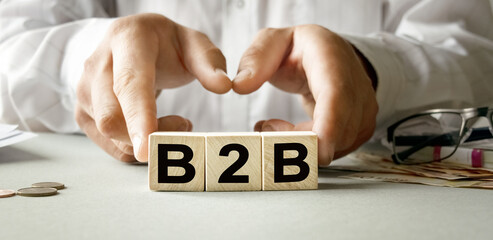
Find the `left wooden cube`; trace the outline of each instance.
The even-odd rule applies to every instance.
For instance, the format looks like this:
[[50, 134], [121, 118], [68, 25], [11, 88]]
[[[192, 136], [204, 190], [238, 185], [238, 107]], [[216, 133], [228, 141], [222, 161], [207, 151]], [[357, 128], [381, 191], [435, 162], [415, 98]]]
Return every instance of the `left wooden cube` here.
[[205, 185], [205, 134], [201, 133], [181, 132], [156, 132], [149, 135], [149, 186], [151, 190], [160, 191], [204, 191]]

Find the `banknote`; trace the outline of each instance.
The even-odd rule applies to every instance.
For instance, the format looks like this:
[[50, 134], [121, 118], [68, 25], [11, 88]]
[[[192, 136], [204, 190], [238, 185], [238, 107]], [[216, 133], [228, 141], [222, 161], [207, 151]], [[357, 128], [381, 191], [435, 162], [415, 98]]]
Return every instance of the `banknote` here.
[[357, 172], [341, 176], [347, 178], [380, 181], [406, 183], [413, 183], [437, 186], [452, 187], [463, 187], [476, 188], [493, 189], [493, 169], [477, 168], [463, 165], [441, 162], [437, 162], [415, 165], [399, 165], [395, 164], [390, 160], [380, 156], [362, 152], [358, 152], [347, 157], [329, 167], [331, 169], [342, 171], [346, 171]]

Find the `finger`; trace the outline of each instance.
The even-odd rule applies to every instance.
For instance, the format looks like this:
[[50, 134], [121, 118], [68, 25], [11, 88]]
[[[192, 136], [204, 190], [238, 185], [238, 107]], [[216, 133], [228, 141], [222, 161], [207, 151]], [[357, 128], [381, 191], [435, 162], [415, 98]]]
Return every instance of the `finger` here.
[[247, 94], [252, 92], [261, 87], [263, 83], [269, 80], [277, 70], [288, 53], [288, 49], [291, 44], [292, 38], [292, 32], [291, 28], [286, 28], [282, 29], [265, 29], [259, 32], [250, 47], [246, 51], [241, 58], [237, 75], [233, 81], [233, 90], [240, 94]]
[[[342, 148], [339, 144], [345, 145], [348, 141], [347, 138], [353, 138], [359, 132], [354, 123], [361, 120], [356, 118], [351, 118], [354, 112], [353, 108], [359, 104], [357, 101], [358, 96], [351, 92], [358, 86], [354, 86], [353, 73], [350, 66], [344, 65], [354, 61], [346, 52], [347, 44], [344, 40], [326, 29], [318, 26], [302, 26], [295, 29], [294, 41], [299, 42], [310, 42], [310, 47], [307, 47], [302, 50], [302, 66], [306, 74], [315, 104], [313, 115], [313, 131], [318, 134], [319, 146], [319, 165], [327, 165], [332, 161], [335, 151]], [[351, 130], [346, 130], [349, 124]]]
[[345, 131], [347, 122], [350, 120], [349, 112], [348, 110], [350, 106], [345, 102], [334, 102], [334, 100], [339, 98], [332, 96], [335, 94], [327, 94], [326, 96], [322, 96], [317, 100], [317, 104], [314, 111], [314, 118], [313, 131], [318, 134], [319, 146], [319, 164], [323, 166], [329, 165], [333, 158], [336, 149], [336, 145], [339, 141], [343, 141], [346, 136], [342, 135]]
[[111, 55], [109, 51], [106, 51], [106, 44], [102, 43], [88, 59], [84, 63], [84, 70], [80, 79], [77, 85], [76, 94], [77, 92], [77, 103], [80, 108], [92, 118], [93, 114], [92, 95], [92, 86], [94, 81], [101, 79], [100, 75], [101, 69], [107, 66], [108, 61], [106, 61], [111, 59]]
[[295, 125], [293, 130], [296, 131], [311, 131], [313, 127], [313, 121], [305, 121], [307, 122], [303, 122]]
[[128, 155], [132, 155], [133, 157], [133, 149], [132, 145], [125, 142], [120, 141], [112, 139], [111, 140], [119, 150]]
[[158, 119], [158, 130], [161, 131], [191, 131], [192, 129], [192, 124], [189, 120], [184, 118], [180, 116], [172, 115], [168, 116], [166, 116]]
[[358, 134], [358, 136], [352, 144], [351, 146], [345, 149], [338, 151], [336, 151], [334, 156], [334, 160], [343, 157], [348, 154], [352, 152], [362, 145], [364, 143], [370, 139], [373, 134], [375, 129], [375, 125], [370, 125], [363, 128], [360, 129], [362, 129]]
[[[157, 39], [150, 39], [148, 34], [140, 34], [137, 29], [131, 36], [121, 36], [116, 38], [117, 40], [112, 42], [113, 62], [114, 80], [113, 89], [120, 104], [128, 131], [129, 136], [133, 145], [134, 153], [135, 157], [141, 162], [146, 162], [148, 157], [147, 148], [149, 134], [157, 130], [156, 104], [155, 101], [155, 66], [158, 49]], [[143, 36], [148, 36], [143, 40]]]
[[99, 131], [104, 136], [118, 141], [115, 142], [123, 142], [116, 145], [118, 146], [124, 146], [125, 151], [129, 149], [126, 145], [131, 144], [124, 116], [118, 100], [113, 91], [113, 74], [111, 68], [112, 61], [108, 60], [108, 65], [104, 67], [98, 75], [98, 78], [93, 80], [91, 91], [92, 93], [92, 98], [93, 118]]
[[226, 73], [226, 60], [222, 53], [209, 39], [205, 34], [183, 27], [179, 27], [179, 39], [183, 53], [184, 62], [187, 68], [200, 82], [207, 90], [215, 93], [222, 94], [227, 92], [231, 89], [232, 85], [231, 81]]
[[291, 131], [294, 129], [294, 125], [293, 124], [283, 120], [277, 119], [272, 119], [268, 120], [263, 123], [261, 131]]
[[378, 110], [377, 104], [373, 101], [368, 101], [364, 108], [368, 114], [365, 115], [360, 123], [359, 132], [353, 142], [349, 143], [350, 146], [337, 151], [335, 153], [334, 159], [336, 159], [344, 156], [355, 150], [364, 143], [370, 139], [373, 135], [374, 131], [376, 127], [376, 119], [371, 116], [375, 116]]
[[76, 111], [76, 115], [75, 117], [77, 121], [82, 130], [86, 133], [88, 137], [92, 140], [106, 152], [110, 155], [119, 160], [125, 162], [135, 162], [136, 160], [133, 155], [124, 153], [109, 139], [100, 134], [93, 119], [77, 104]]
[[[192, 126], [190, 121], [179, 116], [166, 116], [168, 117], [159, 118], [158, 121], [158, 130], [161, 131], [190, 131], [192, 130]], [[128, 144], [128, 143], [112, 139], [111, 139], [115, 146], [119, 148], [122, 152], [128, 155], [133, 155], [133, 149], [132, 145]]]
[[262, 125], [264, 124], [265, 120], [260, 120], [262, 121], [258, 121], [254, 126], [254, 131], [258, 132], [262, 130]]

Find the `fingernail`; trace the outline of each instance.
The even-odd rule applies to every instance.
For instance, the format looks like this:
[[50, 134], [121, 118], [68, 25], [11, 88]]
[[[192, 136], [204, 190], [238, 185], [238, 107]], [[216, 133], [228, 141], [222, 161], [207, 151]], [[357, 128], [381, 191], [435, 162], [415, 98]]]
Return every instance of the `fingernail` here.
[[258, 131], [256, 132], [262, 131], [262, 125], [263, 125], [265, 121], [263, 120], [262, 120], [258, 122], [254, 125], [254, 131]]
[[216, 73], [224, 76], [228, 78], [229, 80], [229, 77], [225, 71], [221, 69], [215, 69], [215, 71]]
[[134, 155], [137, 159], [138, 153], [139, 155], [142, 139], [140, 138], [142, 137], [136, 136], [132, 139], [133, 148], [134, 152]]
[[193, 125], [191, 121], [187, 119], [186, 119], [188, 123], [188, 127], [186, 131], [192, 131], [193, 129]]
[[249, 78], [251, 74], [251, 71], [249, 70], [244, 70], [240, 71], [234, 79], [233, 81], [241, 81], [241, 80]]
[[262, 127], [262, 131], [274, 131], [274, 127], [273, 129], [272, 125], [268, 125], [270, 124], [263, 126]]
[[319, 164], [319, 167], [322, 168], [327, 168], [331, 165], [329, 164]]
[[178, 131], [188, 131], [189, 127], [189, 123], [186, 119], [182, 124], [180, 124], [177, 130]]

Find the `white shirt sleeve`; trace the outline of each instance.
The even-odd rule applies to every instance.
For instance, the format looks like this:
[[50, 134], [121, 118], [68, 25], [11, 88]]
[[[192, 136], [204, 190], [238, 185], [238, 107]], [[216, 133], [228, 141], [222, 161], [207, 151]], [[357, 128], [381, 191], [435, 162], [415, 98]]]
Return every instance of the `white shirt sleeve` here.
[[378, 77], [377, 98], [379, 105], [379, 112], [377, 118], [377, 131], [373, 137], [377, 139], [384, 137], [386, 128], [394, 122], [405, 116], [422, 110], [436, 108], [455, 108], [493, 106], [493, 23], [492, 9], [489, 0], [472, 0], [468, 1], [458, 0], [426, 0], [417, 4], [404, 14], [395, 32], [382, 32], [363, 37], [344, 35], [346, 39], [356, 46], [368, 59], [376, 70]]
[[104, 4], [97, 1], [60, 0], [56, 1], [12, 1], [0, 1], [0, 122], [19, 124], [22, 129], [36, 131], [52, 131], [68, 133], [80, 131], [73, 117], [75, 101], [75, 87], [83, 69], [83, 62], [93, 51], [100, 41], [112, 20], [106, 19], [108, 15], [103, 6]]

